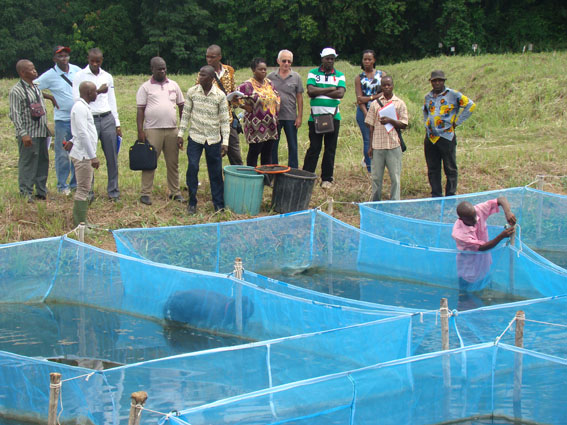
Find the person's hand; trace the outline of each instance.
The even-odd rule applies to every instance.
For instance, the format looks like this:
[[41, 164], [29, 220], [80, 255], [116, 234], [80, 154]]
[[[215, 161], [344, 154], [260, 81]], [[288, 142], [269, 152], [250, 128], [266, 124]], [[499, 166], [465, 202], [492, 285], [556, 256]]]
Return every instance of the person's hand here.
[[302, 123], [302, 119], [299, 115], [296, 119], [294, 125], [298, 130]]
[[94, 169], [98, 169], [100, 165], [100, 163], [99, 159], [95, 157], [96, 158], [91, 159], [91, 165]]
[[69, 152], [71, 151], [73, 146], [73, 142], [69, 141], [63, 142], [63, 147], [65, 151]]
[[25, 147], [31, 147], [32, 145], [32, 140], [31, 136], [27, 135], [26, 135], [21, 138], [23, 139], [21, 139], [24, 146]]
[[373, 148], [371, 147], [370, 146], [367, 153], [370, 158], [372, 158]]
[[517, 223], [517, 220], [515, 214], [511, 212], [504, 214], [506, 215], [506, 219], [509, 224], [513, 226]]
[[221, 145], [221, 157], [224, 157], [228, 152], [228, 145], [223, 145], [225, 144]]
[[56, 97], [51, 97], [50, 99], [54, 108], [59, 109], [59, 106], [55, 98]]
[[383, 125], [389, 124], [393, 125], [393, 120], [389, 117], [380, 117], [380, 123]]
[[253, 112], [253, 108], [251, 104], [250, 105], [247, 101], [243, 101], [239, 106], [246, 111], [246, 112], [251, 113]]
[[503, 230], [500, 235], [502, 239], [511, 237], [514, 233], [515, 231], [515, 229], [514, 225]]
[[97, 90], [97, 94], [106, 93], [108, 92], [108, 87], [106, 83], [104, 84], [102, 84]]
[[177, 143], [179, 150], [182, 150], [183, 148], [183, 138], [181, 137], [177, 137]]
[[146, 136], [144, 131], [143, 130], [139, 130], [138, 133], [138, 140], [140, 141], [144, 141], [146, 140]]
[[116, 128], [117, 137], [118, 136], [122, 137], [122, 133], [121, 128], [122, 127], [118, 126]]

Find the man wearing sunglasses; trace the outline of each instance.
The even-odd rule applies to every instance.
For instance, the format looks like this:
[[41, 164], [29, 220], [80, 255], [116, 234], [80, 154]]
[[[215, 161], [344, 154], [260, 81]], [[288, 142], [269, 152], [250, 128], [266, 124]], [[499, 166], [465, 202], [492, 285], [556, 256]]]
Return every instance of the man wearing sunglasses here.
[[293, 168], [298, 168], [297, 134], [298, 130], [302, 123], [303, 105], [303, 89], [301, 76], [290, 68], [293, 62], [293, 53], [288, 50], [281, 50], [278, 55], [277, 62], [279, 65], [279, 69], [270, 73], [267, 77], [273, 84], [281, 99], [278, 126], [278, 136], [272, 148], [272, 164], [278, 164], [278, 149], [279, 141], [281, 136], [282, 128], [285, 132], [288, 148], [288, 165]]

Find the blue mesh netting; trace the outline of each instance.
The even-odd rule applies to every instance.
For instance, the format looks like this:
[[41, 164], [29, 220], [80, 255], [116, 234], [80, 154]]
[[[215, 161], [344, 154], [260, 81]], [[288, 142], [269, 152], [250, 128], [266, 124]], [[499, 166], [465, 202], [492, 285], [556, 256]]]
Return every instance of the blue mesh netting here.
[[[567, 412], [563, 409], [567, 396], [561, 383], [567, 378], [567, 363], [562, 360], [506, 345], [483, 344], [442, 354], [438, 353], [378, 364], [368, 367], [306, 380], [220, 401], [212, 404], [181, 411], [178, 416], [168, 418], [169, 423], [191, 425], [218, 423], [263, 424], [281, 424], [285, 423], [304, 424], [416, 424], [447, 423], [465, 418], [476, 419], [520, 418], [531, 423], [550, 423], [559, 424], [567, 422]], [[513, 382], [519, 378], [520, 385], [515, 387]]]
[[[514, 418], [543, 423], [566, 422], [564, 386], [567, 362], [566, 272], [559, 264], [565, 258], [564, 217], [554, 219], [547, 209], [563, 212], [566, 198], [521, 188], [504, 191], [519, 219], [521, 230], [514, 246], [501, 246], [470, 262], [486, 266], [477, 292], [458, 289], [459, 254], [446, 239], [455, 218], [454, 207], [463, 198], [360, 205], [362, 231], [316, 210], [236, 222], [158, 229], [130, 229], [115, 232], [117, 248], [124, 255], [111, 253], [62, 237], [0, 246], [0, 284], [4, 294], [0, 306], [0, 424], [5, 418], [46, 420], [49, 372], [59, 371], [67, 381], [62, 386], [62, 420], [100, 424], [125, 422], [133, 391], [148, 390], [147, 409], [160, 412], [178, 411], [164, 420], [177, 424], [220, 423], [377, 423], [426, 424], [471, 418]], [[439, 298], [450, 299], [449, 351], [441, 353]], [[526, 312], [524, 349], [514, 348], [514, 319], [517, 310]], [[245, 270], [241, 281], [232, 274], [235, 257], [242, 257]], [[142, 423], [158, 423], [161, 413], [143, 412]], [[496, 193], [470, 195], [472, 203], [496, 197]], [[103, 363], [115, 368], [92, 371]], [[521, 379], [521, 393], [513, 385]], [[493, 233], [502, 224], [495, 219]]]

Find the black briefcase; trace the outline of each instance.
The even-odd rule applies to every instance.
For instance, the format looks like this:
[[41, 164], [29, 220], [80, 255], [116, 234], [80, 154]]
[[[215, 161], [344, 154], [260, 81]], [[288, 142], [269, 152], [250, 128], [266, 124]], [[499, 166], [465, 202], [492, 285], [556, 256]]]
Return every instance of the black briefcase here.
[[143, 141], [138, 140], [129, 148], [129, 161], [131, 170], [155, 170], [157, 167], [157, 152], [155, 149], [147, 140]]

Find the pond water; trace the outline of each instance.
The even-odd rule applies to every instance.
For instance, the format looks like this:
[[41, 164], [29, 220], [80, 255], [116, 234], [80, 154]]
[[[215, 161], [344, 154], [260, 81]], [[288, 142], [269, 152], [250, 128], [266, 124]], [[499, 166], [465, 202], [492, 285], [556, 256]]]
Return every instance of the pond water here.
[[280, 270], [261, 270], [256, 272], [265, 276], [308, 289], [320, 292], [356, 300], [402, 307], [414, 308], [422, 310], [439, 308], [441, 298], [448, 298], [450, 309], [457, 309], [463, 311], [480, 307], [517, 301], [522, 299], [487, 289], [476, 293], [469, 293], [455, 289], [406, 281], [389, 279], [385, 277], [365, 274], [356, 274], [352, 271], [344, 272], [319, 268], [309, 268], [297, 273], [291, 273]]
[[44, 358], [68, 364], [100, 369], [101, 363], [93, 360], [104, 361], [104, 368], [219, 347], [236, 345], [249, 342], [235, 337], [226, 337], [200, 331], [179, 325], [171, 325], [125, 314], [84, 306], [64, 304], [39, 304], [35, 305], [13, 304], [0, 304], [0, 350], [35, 358]]

